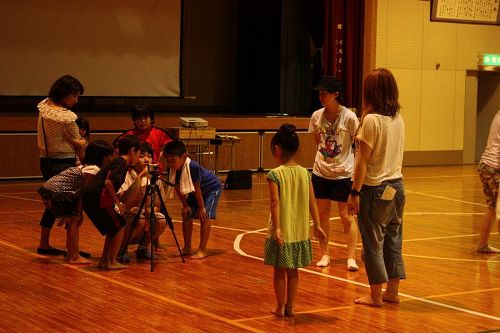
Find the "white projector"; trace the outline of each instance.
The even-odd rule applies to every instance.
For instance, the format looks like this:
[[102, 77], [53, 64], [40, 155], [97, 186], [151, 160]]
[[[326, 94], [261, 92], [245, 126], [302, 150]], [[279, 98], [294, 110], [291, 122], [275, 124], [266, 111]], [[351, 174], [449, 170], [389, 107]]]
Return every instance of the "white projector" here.
[[192, 117], [180, 117], [179, 120], [180, 125], [184, 126], [185, 127], [207, 127], [208, 125], [208, 121], [202, 118]]

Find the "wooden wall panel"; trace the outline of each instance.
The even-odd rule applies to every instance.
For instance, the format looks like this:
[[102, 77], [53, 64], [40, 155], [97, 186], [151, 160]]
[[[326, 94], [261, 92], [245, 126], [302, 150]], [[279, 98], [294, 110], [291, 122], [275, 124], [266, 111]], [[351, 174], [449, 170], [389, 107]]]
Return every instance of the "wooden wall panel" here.
[[[300, 146], [295, 159], [298, 164], [306, 168], [312, 168], [314, 163], [314, 159], [316, 152], [316, 146], [313, 138], [311, 133], [305, 132], [298, 132]], [[267, 170], [279, 166], [272, 155], [270, 148], [270, 143], [273, 136], [275, 132], [269, 132], [264, 134], [263, 139], [263, 168]]]
[[[231, 147], [224, 145], [219, 147], [219, 153], [217, 167], [219, 171], [231, 170], [231, 158], [234, 162], [234, 170], [240, 170], [249, 169], [254, 170], [258, 169], [260, 156], [260, 135], [256, 132], [220, 132], [221, 135], [233, 135], [239, 137], [240, 141], [234, 144], [233, 150], [231, 152]], [[232, 157], [231, 154], [235, 154]]]
[[36, 133], [32, 134], [28, 133], [29, 134], [0, 134], [0, 150], [2, 153], [2, 158], [0, 158], [0, 177], [37, 177], [41, 176], [39, 168], [39, 154], [37, 144], [37, 137]]

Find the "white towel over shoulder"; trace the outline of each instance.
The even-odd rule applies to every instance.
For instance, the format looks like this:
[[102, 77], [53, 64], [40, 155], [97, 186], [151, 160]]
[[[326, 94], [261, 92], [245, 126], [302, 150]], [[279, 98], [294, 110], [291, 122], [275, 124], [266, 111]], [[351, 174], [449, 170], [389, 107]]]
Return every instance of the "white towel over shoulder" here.
[[[191, 177], [190, 170], [189, 166], [191, 161], [189, 157], [187, 157], [181, 171], [180, 186], [180, 192], [185, 195], [195, 191], [194, 185]], [[169, 173], [169, 182], [175, 184], [175, 179], [176, 171], [170, 168]], [[173, 198], [173, 189], [170, 187], [167, 192], [167, 198]]]

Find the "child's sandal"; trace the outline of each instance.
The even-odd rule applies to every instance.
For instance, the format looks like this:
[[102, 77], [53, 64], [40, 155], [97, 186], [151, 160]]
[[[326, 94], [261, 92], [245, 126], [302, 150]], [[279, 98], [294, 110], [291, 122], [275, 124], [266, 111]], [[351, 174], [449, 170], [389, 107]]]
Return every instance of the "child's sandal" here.
[[296, 314], [294, 312], [294, 308], [293, 304], [286, 304], [285, 307], [285, 316], [292, 317]]

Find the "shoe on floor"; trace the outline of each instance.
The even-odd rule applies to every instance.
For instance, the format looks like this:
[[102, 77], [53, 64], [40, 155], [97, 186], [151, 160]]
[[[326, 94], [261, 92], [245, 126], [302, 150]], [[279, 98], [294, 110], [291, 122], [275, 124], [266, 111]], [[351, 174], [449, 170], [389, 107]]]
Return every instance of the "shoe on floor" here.
[[118, 258], [117, 258], [120, 263], [129, 263], [130, 261], [130, 257], [128, 253], [126, 251], [123, 255], [119, 255]]
[[79, 251], [80, 256], [87, 259], [90, 258], [91, 258], [91, 254], [88, 252], [83, 251]]
[[[149, 260], [151, 259], [151, 255], [150, 251], [146, 248], [138, 248], [136, 254], [136, 258], [139, 259], [145, 259]], [[153, 259], [156, 259], [156, 255], [153, 254]]]
[[316, 266], [321, 267], [325, 267], [329, 265], [330, 263], [330, 257], [327, 255], [323, 255], [321, 259], [321, 260], [316, 263]]
[[359, 266], [357, 264], [355, 259], [351, 258], [347, 260], [347, 270], [353, 272], [357, 271], [359, 270]]
[[495, 248], [489, 245], [486, 245], [486, 246], [478, 248], [477, 249], [477, 253], [488, 254], [496, 254], [500, 253], [500, 249]]
[[45, 248], [37, 248], [37, 253], [43, 255], [63, 256], [67, 255], [66, 254], [66, 251], [57, 249], [55, 248], [43, 249]]

